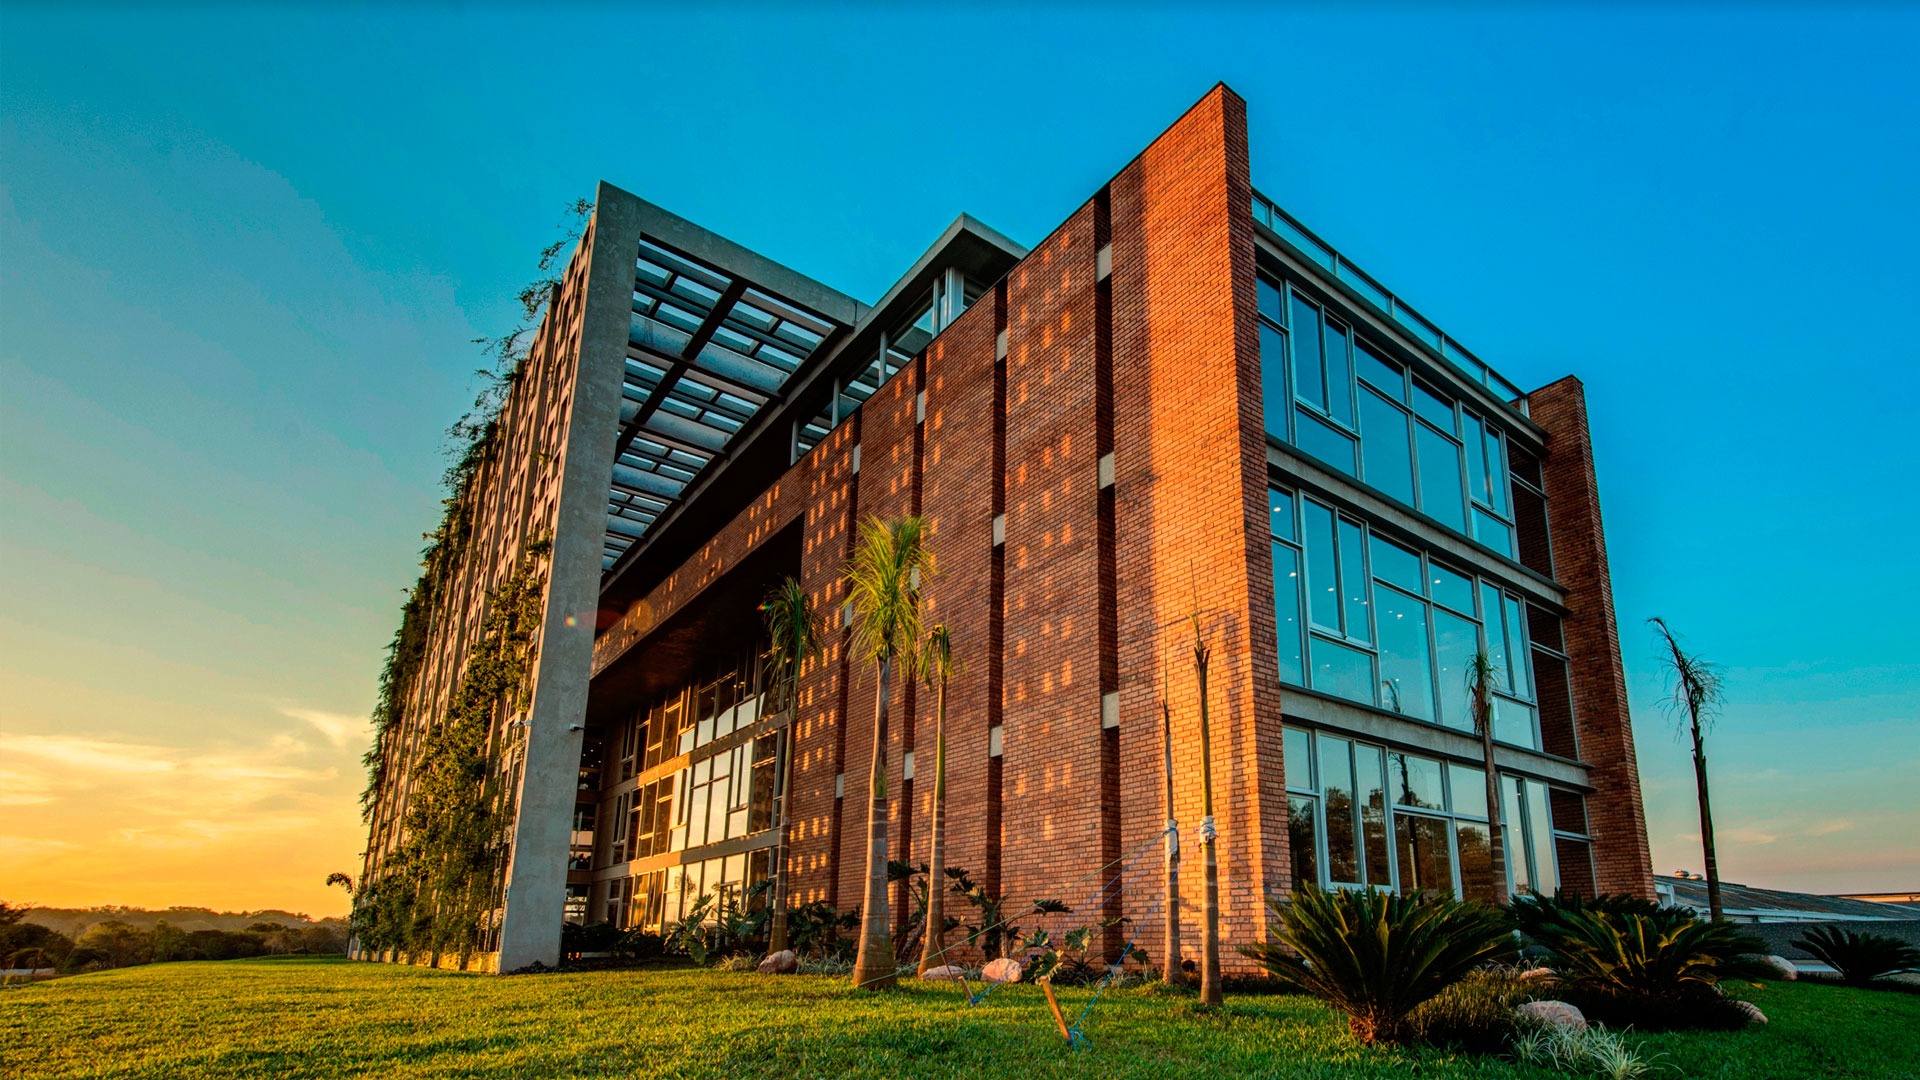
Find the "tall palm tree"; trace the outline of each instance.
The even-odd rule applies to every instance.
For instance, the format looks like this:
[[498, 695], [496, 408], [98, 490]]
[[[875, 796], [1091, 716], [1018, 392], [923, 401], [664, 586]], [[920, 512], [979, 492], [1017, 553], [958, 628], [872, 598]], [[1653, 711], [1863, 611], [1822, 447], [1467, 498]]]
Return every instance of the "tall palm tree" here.
[[1655, 627], [1668, 654], [1662, 660], [1671, 680], [1669, 707], [1678, 717], [1683, 715], [1690, 728], [1702, 833], [1703, 853], [1711, 920], [1717, 922], [1724, 918], [1710, 805], [1707, 764], [1704, 752], [1704, 731], [1724, 701], [1723, 676], [1718, 666], [1682, 650], [1674, 634], [1663, 619], [1656, 617], [1648, 621]]
[[946, 731], [947, 692], [950, 678], [959, 672], [959, 663], [954, 655], [949, 629], [940, 623], [928, 632], [921, 652], [925, 681], [936, 689], [934, 749], [934, 789], [930, 831], [928, 888], [923, 936], [923, 951], [918, 970], [921, 974], [944, 963], [944, 939], [945, 931], [944, 896], [947, 892], [945, 868], [946, 780]]
[[1489, 851], [1495, 903], [1504, 904], [1509, 896], [1507, 881], [1499, 786], [1495, 763], [1492, 694], [1500, 680], [1499, 670], [1486, 649], [1479, 649], [1469, 662], [1466, 674], [1474, 725], [1482, 743], [1489, 826]]
[[785, 732], [779, 743], [775, 797], [780, 813], [776, 843], [772, 859], [773, 887], [769, 900], [771, 911], [769, 952], [788, 950], [789, 877], [787, 863], [791, 815], [790, 787], [794, 740], [798, 733], [797, 688], [802, 664], [822, 651], [823, 643], [818, 620], [809, 594], [795, 578], [789, 575], [767, 595], [760, 608], [769, 637], [769, 673], [775, 708], [789, 711]]
[[887, 889], [889, 806], [886, 753], [891, 686], [896, 668], [917, 671], [921, 629], [920, 595], [923, 577], [933, 573], [933, 557], [924, 544], [924, 519], [913, 515], [888, 521], [870, 515], [860, 526], [855, 551], [844, 572], [855, 620], [851, 644], [857, 653], [875, 664], [877, 671], [877, 690], [871, 771], [866, 882], [860, 939], [852, 980], [858, 989], [891, 986], [895, 979], [896, 961], [891, 938]]

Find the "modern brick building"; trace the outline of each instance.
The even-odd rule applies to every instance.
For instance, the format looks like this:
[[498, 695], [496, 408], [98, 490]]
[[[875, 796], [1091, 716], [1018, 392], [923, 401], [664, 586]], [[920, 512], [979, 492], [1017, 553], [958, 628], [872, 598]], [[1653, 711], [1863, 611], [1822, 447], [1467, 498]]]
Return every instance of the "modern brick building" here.
[[[1164, 827], [1162, 704], [1173, 728], [1175, 807], [1191, 856], [1201, 797], [1193, 616], [1211, 645], [1212, 766], [1227, 943], [1258, 938], [1262, 896], [1308, 881], [1491, 895], [1481, 746], [1468, 715], [1464, 665], [1484, 646], [1501, 671], [1496, 726], [1511, 886], [1654, 894], [1583, 392], [1571, 376], [1524, 394], [1253, 189], [1244, 102], [1219, 85], [1029, 251], [963, 215], [875, 304], [863, 304], [607, 185], [508, 406], [458, 588], [433, 615], [427, 664], [374, 806], [367, 872], [397, 843], [416, 733], [439, 714], [487, 603], [526, 537], [553, 537], [542, 627], [527, 705], [500, 711], [493, 752], [519, 796], [495, 954], [501, 969], [556, 959], [561, 920], [671, 925], [699, 894], [737, 894], [769, 869], [778, 740], [792, 740], [793, 900], [859, 903], [875, 674], [845, 651], [840, 572], [861, 518], [924, 515], [941, 572], [926, 583], [927, 618], [948, 625], [965, 670], [950, 689], [949, 862], [1017, 902], [1065, 893], [1158, 838]], [[807, 666], [792, 715], [765, 710], [757, 602], [783, 576], [795, 575], [833, 620], [826, 657]], [[897, 858], [924, 861], [931, 794], [915, 755], [930, 734], [929, 694], [900, 691], [888, 751]], [[1160, 894], [1157, 853], [1106, 910], [1144, 920]], [[1200, 874], [1182, 875], [1188, 910], [1198, 912]], [[1157, 914], [1140, 942], [1158, 956]]]

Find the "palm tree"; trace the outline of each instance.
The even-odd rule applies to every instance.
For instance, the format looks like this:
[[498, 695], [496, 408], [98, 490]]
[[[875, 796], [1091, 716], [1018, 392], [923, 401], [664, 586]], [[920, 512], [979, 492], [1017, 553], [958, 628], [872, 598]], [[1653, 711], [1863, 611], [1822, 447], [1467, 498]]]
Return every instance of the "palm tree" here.
[[1711, 814], [1703, 731], [1711, 722], [1724, 700], [1722, 673], [1718, 666], [1682, 650], [1673, 632], [1660, 617], [1648, 620], [1656, 629], [1667, 651], [1663, 661], [1671, 680], [1669, 707], [1677, 716], [1683, 714], [1690, 728], [1701, 824], [1705, 874], [1707, 881], [1710, 920], [1718, 922], [1724, 917]]
[[948, 685], [951, 676], [959, 672], [948, 628], [942, 624], [933, 627], [927, 634], [922, 653], [924, 676], [928, 684], [936, 688], [936, 705], [934, 747], [934, 791], [930, 830], [929, 863], [923, 950], [918, 970], [921, 974], [944, 963], [944, 935], [946, 930], [944, 908], [945, 887], [946, 749], [945, 723]]
[[855, 551], [844, 572], [855, 622], [851, 645], [877, 668], [877, 693], [871, 770], [866, 883], [860, 939], [853, 975], [856, 988], [877, 988], [893, 985], [897, 968], [891, 937], [887, 889], [889, 805], [886, 752], [891, 685], [896, 667], [916, 671], [921, 634], [920, 601], [921, 579], [933, 571], [932, 555], [924, 545], [924, 519], [913, 515], [887, 521], [871, 515], [860, 526]]
[[1474, 725], [1482, 743], [1489, 825], [1489, 856], [1495, 903], [1505, 904], [1508, 895], [1499, 785], [1495, 763], [1492, 706], [1492, 692], [1499, 682], [1499, 671], [1488, 652], [1480, 648], [1470, 660], [1466, 673]]
[[1203, 860], [1203, 923], [1200, 1000], [1203, 1005], [1216, 1006], [1222, 1004], [1222, 992], [1219, 949], [1219, 894], [1217, 848], [1212, 796], [1208, 688], [1208, 672], [1211, 650], [1201, 630], [1200, 616], [1196, 610], [1192, 618], [1194, 637], [1193, 653], [1199, 694], [1199, 706], [1203, 807], [1203, 822], [1199, 831]]
[[790, 789], [794, 739], [797, 734], [797, 686], [802, 663], [822, 652], [823, 642], [811, 597], [797, 580], [789, 575], [767, 595], [760, 607], [770, 640], [769, 664], [775, 707], [789, 712], [776, 766], [776, 802], [780, 809], [776, 845], [772, 860], [773, 886], [769, 900], [771, 915], [769, 952], [778, 952], [789, 949], [787, 849], [790, 829]]

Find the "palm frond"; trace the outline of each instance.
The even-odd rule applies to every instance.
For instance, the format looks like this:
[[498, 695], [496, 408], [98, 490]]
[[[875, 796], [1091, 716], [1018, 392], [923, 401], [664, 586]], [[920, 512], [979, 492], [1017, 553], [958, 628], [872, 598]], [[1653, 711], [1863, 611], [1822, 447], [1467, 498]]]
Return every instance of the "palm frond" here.
[[950, 630], [945, 624], [935, 624], [927, 633], [921, 648], [921, 665], [925, 681], [931, 686], [948, 680], [960, 674], [964, 666], [954, 653]]
[[871, 515], [861, 523], [854, 552], [843, 574], [854, 615], [853, 646], [859, 655], [874, 662], [894, 662], [909, 673], [918, 672], [922, 638], [921, 591], [935, 570], [933, 556], [925, 544], [925, 520], [915, 515], [888, 520]]
[[824, 643], [819, 620], [809, 595], [798, 580], [789, 575], [770, 591], [760, 607], [770, 641], [770, 657], [773, 680], [782, 705], [790, 705], [802, 664], [822, 651]]
[[1724, 677], [1720, 666], [1683, 650], [1675, 634], [1662, 618], [1655, 617], [1648, 620], [1655, 628], [1664, 651], [1661, 660], [1662, 666], [1669, 676], [1671, 687], [1666, 707], [1680, 720], [1699, 723], [1703, 731], [1724, 702]]

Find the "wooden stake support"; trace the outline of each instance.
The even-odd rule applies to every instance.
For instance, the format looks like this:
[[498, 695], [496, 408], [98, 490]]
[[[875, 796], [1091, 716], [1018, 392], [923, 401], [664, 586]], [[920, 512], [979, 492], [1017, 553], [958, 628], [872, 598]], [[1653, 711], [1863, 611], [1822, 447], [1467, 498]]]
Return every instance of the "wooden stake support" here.
[[1073, 1041], [1071, 1032], [1068, 1026], [1056, 997], [1051, 980], [1047, 979], [1041, 982], [1046, 998], [1063, 1039], [1071, 1046]]

